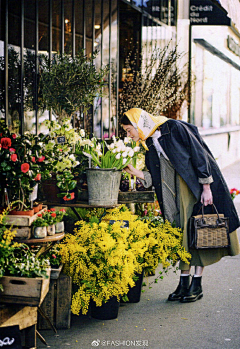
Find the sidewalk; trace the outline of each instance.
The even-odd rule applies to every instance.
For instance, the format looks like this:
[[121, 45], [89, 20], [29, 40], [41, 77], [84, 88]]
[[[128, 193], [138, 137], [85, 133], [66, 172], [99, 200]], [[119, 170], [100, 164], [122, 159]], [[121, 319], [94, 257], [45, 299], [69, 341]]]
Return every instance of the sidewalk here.
[[[146, 287], [139, 303], [133, 304], [125, 304], [120, 307], [118, 319], [106, 321], [91, 319], [86, 316], [72, 316], [72, 324], [69, 330], [59, 330], [56, 336], [52, 330], [40, 331], [41, 335], [46, 339], [49, 348], [58, 349], [64, 349], [69, 348], [73, 349], [110, 348], [118, 347], [122, 349], [138, 347], [148, 349], [240, 349], [240, 255], [233, 257], [225, 257], [221, 261], [206, 268], [204, 272], [203, 283], [204, 298], [194, 303], [166, 302], [167, 297], [176, 287], [179, 277], [172, 272], [157, 284], [153, 284], [152, 290]], [[240, 161], [222, 170], [229, 187], [240, 189]], [[240, 215], [240, 194], [234, 201]], [[38, 349], [47, 348], [39, 340]], [[148, 282], [153, 281], [154, 277], [150, 277]]]

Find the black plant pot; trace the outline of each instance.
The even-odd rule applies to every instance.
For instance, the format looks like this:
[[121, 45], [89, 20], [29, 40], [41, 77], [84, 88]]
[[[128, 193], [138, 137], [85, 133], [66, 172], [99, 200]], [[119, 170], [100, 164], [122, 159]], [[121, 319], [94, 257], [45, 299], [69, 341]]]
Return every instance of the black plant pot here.
[[129, 289], [127, 296], [129, 300], [128, 302], [131, 303], [136, 303], [140, 301], [141, 295], [142, 286], [144, 274], [144, 270], [141, 274], [136, 273], [136, 275], [138, 278], [139, 279], [135, 282], [135, 286]]
[[102, 304], [102, 306], [98, 307], [97, 307], [95, 302], [91, 302], [91, 317], [96, 319], [103, 320], [107, 320], [116, 319], [118, 315], [119, 308], [120, 302], [118, 302], [117, 297], [111, 297], [107, 302]]

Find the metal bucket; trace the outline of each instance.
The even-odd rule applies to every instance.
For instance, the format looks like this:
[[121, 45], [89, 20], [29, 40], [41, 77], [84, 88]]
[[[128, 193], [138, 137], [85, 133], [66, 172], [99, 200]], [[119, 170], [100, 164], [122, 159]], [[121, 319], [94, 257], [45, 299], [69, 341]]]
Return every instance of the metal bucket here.
[[118, 196], [122, 170], [106, 169], [87, 169], [86, 172], [87, 176], [88, 190], [88, 201], [89, 205], [101, 207], [99, 206], [110, 206], [117, 205], [118, 201]]

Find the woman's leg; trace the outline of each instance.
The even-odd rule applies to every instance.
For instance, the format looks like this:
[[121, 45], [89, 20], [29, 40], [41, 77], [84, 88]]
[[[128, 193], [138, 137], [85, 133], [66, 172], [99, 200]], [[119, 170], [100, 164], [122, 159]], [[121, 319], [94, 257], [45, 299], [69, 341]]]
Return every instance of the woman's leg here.
[[187, 269], [189, 270], [181, 270], [180, 280], [178, 285], [175, 291], [169, 295], [168, 300], [169, 301], [174, 301], [181, 300], [181, 298], [188, 294], [188, 292], [190, 284], [190, 270], [191, 268]]
[[189, 302], [193, 302], [197, 300], [202, 298], [203, 296], [201, 281], [202, 281], [202, 276], [203, 270], [204, 268], [200, 266], [196, 266], [195, 269], [195, 273], [193, 277], [192, 276], [192, 281], [188, 291], [180, 300], [181, 302], [185, 303]]

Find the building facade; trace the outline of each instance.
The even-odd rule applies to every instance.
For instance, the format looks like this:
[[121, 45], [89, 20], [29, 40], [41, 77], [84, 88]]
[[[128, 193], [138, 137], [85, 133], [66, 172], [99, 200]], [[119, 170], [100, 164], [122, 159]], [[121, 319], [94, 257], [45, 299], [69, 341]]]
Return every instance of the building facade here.
[[212, 150], [221, 167], [227, 166], [240, 158], [240, 15], [240, 0], [89, 0], [0, 0], [1, 19], [0, 24], [0, 116], [11, 130], [22, 133], [28, 131], [33, 133], [44, 132], [42, 121], [56, 117], [49, 111], [42, 112], [38, 108], [38, 87], [39, 55], [44, 54], [51, 58], [57, 53], [65, 53], [74, 56], [83, 48], [87, 56], [91, 54], [97, 49], [99, 53], [95, 60], [96, 68], [111, 62], [111, 70], [105, 82], [104, 97], [96, 99], [93, 106], [87, 115], [80, 115], [82, 126], [99, 138], [108, 138], [118, 134], [118, 110], [119, 96], [126, 71], [125, 61], [129, 51], [141, 52], [147, 59], [152, 47], [165, 47], [171, 39], [172, 45], [178, 44], [179, 51], [186, 52], [182, 64], [189, 63], [189, 73], [192, 77], [192, 93], [190, 105], [183, 114], [183, 119], [197, 125], [203, 137]]

